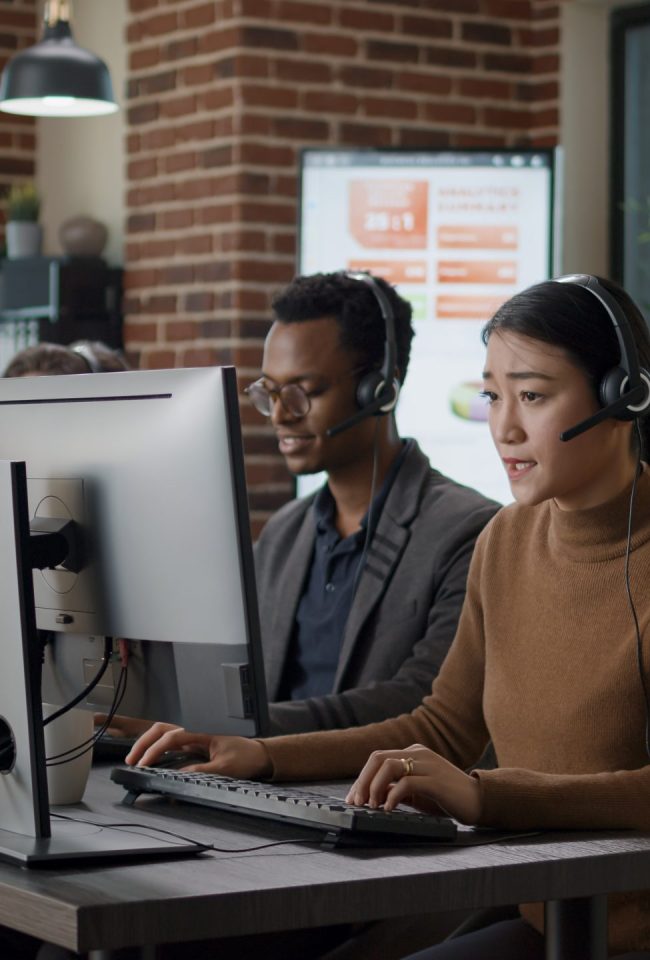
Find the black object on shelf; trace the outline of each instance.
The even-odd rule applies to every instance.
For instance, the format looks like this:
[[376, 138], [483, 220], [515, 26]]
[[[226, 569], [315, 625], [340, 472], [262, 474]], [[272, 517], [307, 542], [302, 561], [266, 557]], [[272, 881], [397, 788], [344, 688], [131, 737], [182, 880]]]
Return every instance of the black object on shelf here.
[[115, 348], [122, 347], [122, 269], [110, 267], [101, 257], [80, 258], [40, 256], [2, 260], [0, 274], [0, 321], [39, 320], [39, 340], [66, 344], [77, 339], [98, 339]]

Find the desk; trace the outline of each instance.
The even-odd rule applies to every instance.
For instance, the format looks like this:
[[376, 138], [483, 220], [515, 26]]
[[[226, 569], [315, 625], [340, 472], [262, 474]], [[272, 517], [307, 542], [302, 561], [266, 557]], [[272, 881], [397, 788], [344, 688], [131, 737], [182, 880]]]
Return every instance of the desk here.
[[[417, 912], [480, 908], [526, 901], [561, 901], [593, 898], [576, 904], [603, 904], [598, 895], [650, 887], [650, 836], [627, 833], [548, 835], [481, 846], [426, 849], [329, 851], [292, 844], [249, 853], [213, 853], [185, 860], [123, 866], [28, 870], [0, 863], [0, 923], [80, 952], [97, 951], [96, 958], [107, 956], [103, 951], [130, 946], [277, 931], [411, 915]], [[227, 828], [212, 812], [199, 807], [175, 806], [157, 798], [142, 799], [134, 809], [119, 806], [124, 791], [108, 781], [110, 765], [93, 769], [84, 804], [73, 809], [76, 816], [153, 825], [232, 850], [281, 838], [307, 836], [302, 830], [270, 822], [229, 820]], [[597, 942], [587, 957], [598, 960], [606, 955]], [[548, 956], [562, 956], [555, 947]]]

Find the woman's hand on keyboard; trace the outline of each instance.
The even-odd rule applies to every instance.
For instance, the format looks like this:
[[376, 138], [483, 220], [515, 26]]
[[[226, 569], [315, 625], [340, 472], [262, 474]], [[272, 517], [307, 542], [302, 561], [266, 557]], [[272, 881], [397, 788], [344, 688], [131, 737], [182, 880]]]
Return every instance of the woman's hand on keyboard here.
[[373, 751], [346, 798], [347, 803], [391, 810], [401, 803], [406, 803], [426, 813], [440, 813], [441, 810], [466, 824], [476, 824], [480, 818], [481, 810], [480, 785], [478, 780], [468, 775], [436, 753], [418, 743], [404, 750]]
[[262, 779], [271, 776], [272, 768], [266, 750], [260, 741], [239, 737], [191, 733], [183, 728], [163, 723], [155, 723], [138, 739], [125, 759], [128, 765], [153, 766], [168, 752], [185, 752], [192, 755], [200, 754], [206, 757], [204, 764], [193, 762], [182, 768], [190, 772], [206, 772], [241, 778]]

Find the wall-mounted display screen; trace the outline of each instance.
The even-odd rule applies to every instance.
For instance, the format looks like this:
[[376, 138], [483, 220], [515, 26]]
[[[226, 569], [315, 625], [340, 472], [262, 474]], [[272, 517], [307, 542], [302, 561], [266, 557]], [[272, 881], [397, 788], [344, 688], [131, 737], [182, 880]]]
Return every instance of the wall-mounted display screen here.
[[[412, 304], [416, 332], [408, 375], [396, 414], [401, 435], [416, 437], [436, 469], [505, 503], [512, 499], [504, 471], [492, 447], [486, 422], [487, 407], [478, 394], [485, 353], [479, 331], [497, 306], [517, 291], [552, 275], [553, 212], [553, 153], [546, 150], [440, 151], [307, 149], [302, 153], [299, 264], [299, 273], [341, 270], [369, 270], [394, 284]], [[300, 478], [298, 493], [304, 494], [323, 478]]]

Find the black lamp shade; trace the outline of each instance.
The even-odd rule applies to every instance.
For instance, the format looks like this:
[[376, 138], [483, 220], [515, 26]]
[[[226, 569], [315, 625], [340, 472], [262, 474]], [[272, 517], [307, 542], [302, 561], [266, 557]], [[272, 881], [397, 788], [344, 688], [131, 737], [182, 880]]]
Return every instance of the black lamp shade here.
[[41, 116], [85, 116], [106, 114], [117, 110], [109, 72], [105, 63], [91, 52], [80, 47], [75, 43], [68, 22], [60, 21], [52, 26], [47, 26], [41, 41], [14, 56], [6, 66], [0, 79], [0, 110], [11, 113]]

